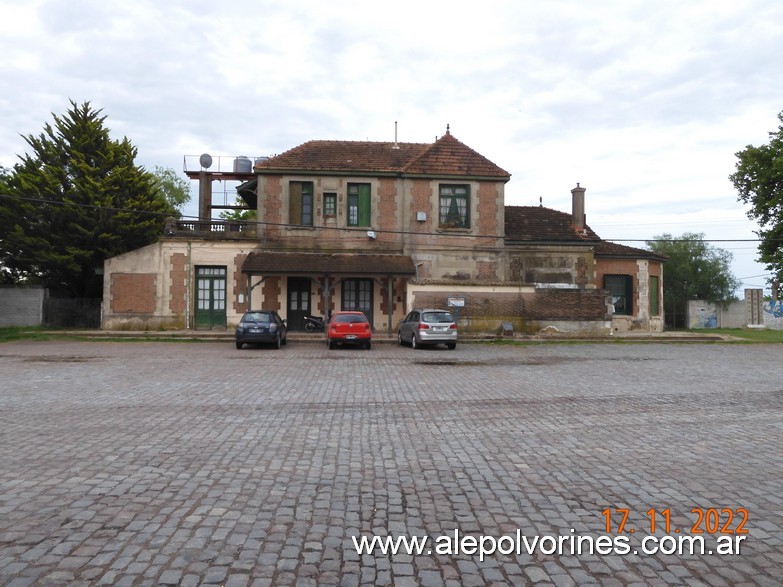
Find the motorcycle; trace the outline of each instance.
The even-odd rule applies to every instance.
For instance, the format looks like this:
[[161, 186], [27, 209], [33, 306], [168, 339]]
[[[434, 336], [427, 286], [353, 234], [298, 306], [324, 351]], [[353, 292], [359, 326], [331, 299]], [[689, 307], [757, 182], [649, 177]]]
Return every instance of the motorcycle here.
[[323, 317], [315, 316], [305, 316], [304, 319], [305, 322], [304, 327], [305, 331], [311, 333], [313, 332], [324, 331], [325, 327], [325, 323]]

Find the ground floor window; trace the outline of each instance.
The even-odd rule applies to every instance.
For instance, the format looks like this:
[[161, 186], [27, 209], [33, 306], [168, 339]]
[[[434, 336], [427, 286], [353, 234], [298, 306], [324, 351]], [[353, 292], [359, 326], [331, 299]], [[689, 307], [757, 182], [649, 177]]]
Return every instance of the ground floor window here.
[[360, 311], [365, 314], [372, 325], [373, 321], [373, 293], [374, 283], [372, 279], [345, 279], [342, 283], [342, 292], [341, 309], [348, 311]]
[[632, 301], [633, 297], [633, 275], [606, 275], [604, 278], [604, 288], [610, 291], [612, 303], [614, 307], [614, 315], [633, 315]]

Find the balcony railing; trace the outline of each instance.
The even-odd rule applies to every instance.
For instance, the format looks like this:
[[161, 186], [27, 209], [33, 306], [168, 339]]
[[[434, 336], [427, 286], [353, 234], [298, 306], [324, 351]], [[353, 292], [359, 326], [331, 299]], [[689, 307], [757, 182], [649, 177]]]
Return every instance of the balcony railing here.
[[255, 238], [257, 235], [257, 223], [253, 222], [230, 220], [212, 220], [208, 221], [196, 220], [174, 220], [167, 222], [165, 235], [170, 237], [181, 236], [197, 236], [203, 238]]

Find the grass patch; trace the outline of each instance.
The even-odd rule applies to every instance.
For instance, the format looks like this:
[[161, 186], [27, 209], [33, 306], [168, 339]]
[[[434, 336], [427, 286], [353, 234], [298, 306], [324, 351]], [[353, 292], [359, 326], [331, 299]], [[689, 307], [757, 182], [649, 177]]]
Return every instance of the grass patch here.
[[21, 340], [50, 340], [52, 337], [50, 332], [45, 332], [42, 327], [19, 326], [7, 327], [0, 328], [0, 343]]
[[97, 329], [95, 335], [88, 334], [83, 331], [78, 332], [66, 330], [55, 330], [26, 326], [24, 327], [8, 327], [0, 328], [0, 343], [24, 340], [38, 341], [55, 340], [66, 340], [100, 342], [187, 342], [215, 342], [211, 339], [194, 337], [182, 337], [159, 335], [146, 335], [142, 332], [127, 336], [103, 336]]

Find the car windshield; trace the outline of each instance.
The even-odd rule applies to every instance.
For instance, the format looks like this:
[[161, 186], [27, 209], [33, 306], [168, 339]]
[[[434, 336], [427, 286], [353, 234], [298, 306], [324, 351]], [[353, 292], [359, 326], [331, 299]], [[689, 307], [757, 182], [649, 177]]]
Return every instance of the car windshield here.
[[263, 322], [265, 323], [272, 322], [272, 318], [270, 313], [266, 312], [252, 312], [245, 315], [242, 321], [245, 322]]
[[361, 315], [347, 314], [343, 314], [334, 316], [334, 321], [337, 323], [363, 323], [367, 321], [365, 316]]
[[451, 314], [447, 312], [425, 312], [422, 316], [422, 321], [429, 323], [449, 323], [453, 322]]

